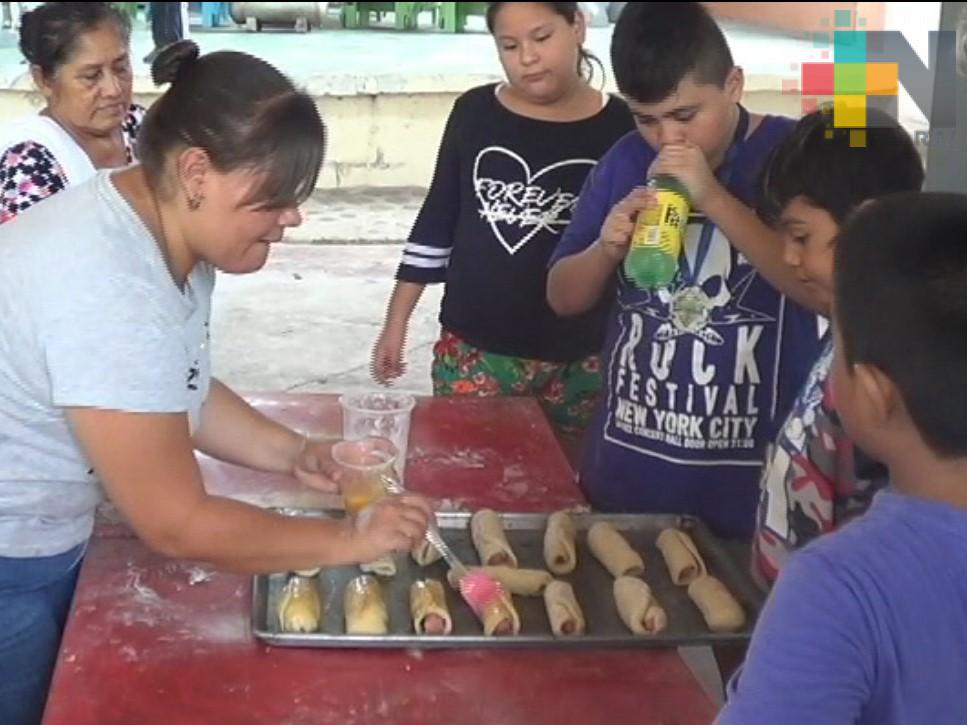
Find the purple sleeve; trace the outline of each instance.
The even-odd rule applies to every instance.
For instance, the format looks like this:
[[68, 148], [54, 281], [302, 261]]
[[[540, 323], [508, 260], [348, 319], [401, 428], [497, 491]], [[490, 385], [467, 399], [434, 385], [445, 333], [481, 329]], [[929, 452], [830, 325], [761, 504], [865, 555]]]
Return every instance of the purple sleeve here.
[[717, 725], [756, 725], [762, 723], [782, 723], [786, 725], [813, 725], [817, 723], [851, 723], [859, 720], [871, 695], [875, 646], [864, 612], [864, 596], [851, 585], [847, 573], [839, 569], [823, 553], [807, 550], [796, 554], [783, 569], [757, 624], [745, 663], [729, 685], [728, 700], [717, 721]]

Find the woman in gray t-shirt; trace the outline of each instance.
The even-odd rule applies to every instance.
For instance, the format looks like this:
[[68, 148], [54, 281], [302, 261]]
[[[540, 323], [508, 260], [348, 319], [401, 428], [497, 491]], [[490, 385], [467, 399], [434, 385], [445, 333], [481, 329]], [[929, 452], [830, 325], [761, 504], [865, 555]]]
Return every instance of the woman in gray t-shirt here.
[[264, 265], [271, 245], [301, 221], [297, 207], [313, 190], [324, 153], [325, 129], [313, 102], [270, 64], [243, 53], [219, 52], [200, 57], [196, 45], [187, 40], [163, 50], [152, 67], [155, 82], [172, 85], [147, 113], [139, 136], [139, 166], [98, 173], [92, 180], [62, 192], [0, 227], [0, 723], [30, 722], [39, 716], [79, 563], [103, 491], [113, 501], [148, 546], [173, 557], [203, 560], [237, 571], [273, 572], [370, 561], [390, 552], [410, 550], [423, 535], [433, 512], [419, 496], [392, 497], [376, 503], [365, 516], [336, 521], [286, 517], [205, 492], [194, 451], [265, 472], [290, 474], [309, 486], [333, 489], [330, 449], [261, 415], [210, 374], [208, 340], [210, 299], [216, 269], [231, 273], [255, 272]]

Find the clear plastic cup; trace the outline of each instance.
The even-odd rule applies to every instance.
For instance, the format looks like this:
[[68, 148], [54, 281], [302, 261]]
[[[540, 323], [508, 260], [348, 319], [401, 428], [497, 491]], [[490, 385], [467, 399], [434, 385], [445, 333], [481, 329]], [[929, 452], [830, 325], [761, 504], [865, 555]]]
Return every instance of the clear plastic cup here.
[[339, 442], [332, 447], [332, 458], [341, 470], [340, 486], [346, 511], [355, 514], [387, 494], [385, 478], [395, 479], [394, 465], [397, 458], [395, 447], [391, 442], [380, 438], [365, 438], [360, 440]]
[[347, 394], [340, 397], [343, 419], [343, 439], [350, 441], [365, 438], [382, 438], [391, 442], [395, 447], [397, 454], [395, 468], [398, 479], [402, 484], [406, 460], [411, 419], [415, 401], [413, 396], [405, 393], [391, 392]]

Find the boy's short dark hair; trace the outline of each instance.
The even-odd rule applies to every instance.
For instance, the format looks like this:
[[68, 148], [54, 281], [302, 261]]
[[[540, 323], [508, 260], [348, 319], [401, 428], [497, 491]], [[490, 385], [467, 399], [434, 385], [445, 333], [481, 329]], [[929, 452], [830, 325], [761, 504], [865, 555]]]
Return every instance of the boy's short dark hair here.
[[693, 72], [696, 83], [717, 85], [723, 87], [734, 63], [724, 34], [705, 8], [698, 2], [642, 2], [628, 4], [621, 13], [614, 30], [611, 46], [612, 67], [618, 87], [624, 96], [641, 103], [655, 103], [663, 100], [672, 94], [686, 75]]
[[967, 455], [967, 255], [967, 196], [959, 194], [906, 192], [885, 197], [859, 209], [841, 229], [835, 260], [835, 310], [847, 364], [868, 363], [882, 370], [897, 386], [913, 421], [926, 443], [939, 455], [952, 458]]
[[834, 127], [831, 107], [824, 107], [801, 118], [791, 135], [775, 148], [760, 174], [757, 211], [766, 222], [774, 223], [787, 205], [796, 197], [802, 197], [815, 207], [825, 210], [838, 224], [842, 224], [850, 212], [864, 201], [897, 192], [920, 190], [924, 177], [922, 160], [909, 135], [891, 116], [875, 108], [868, 108], [864, 147], [851, 147], [851, 129]]

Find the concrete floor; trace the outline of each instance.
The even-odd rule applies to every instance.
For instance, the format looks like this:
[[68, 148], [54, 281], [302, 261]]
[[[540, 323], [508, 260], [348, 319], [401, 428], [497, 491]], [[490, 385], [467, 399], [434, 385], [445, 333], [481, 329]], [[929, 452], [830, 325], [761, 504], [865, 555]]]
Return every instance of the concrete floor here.
[[[232, 387], [244, 391], [336, 392], [365, 389], [374, 385], [369, 376], [370, 353], [380, 329], [402, 247], [398, 245], [317, 245], [281, 244], [276, 247], [265, 270], [246, 276], [221, 275], [217, 284], [213, 312], [212, 349], [214, 373]], [[429, 370], [432, 345], [439, 332], [437, 320], [441, 288], [430, 288], [412, 319], [408, 357], [411, 367], [396, 387], [420, 394], [430, 393]]]

